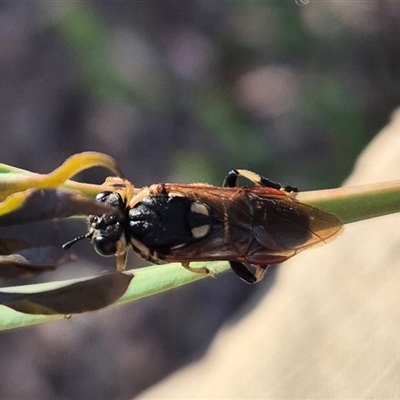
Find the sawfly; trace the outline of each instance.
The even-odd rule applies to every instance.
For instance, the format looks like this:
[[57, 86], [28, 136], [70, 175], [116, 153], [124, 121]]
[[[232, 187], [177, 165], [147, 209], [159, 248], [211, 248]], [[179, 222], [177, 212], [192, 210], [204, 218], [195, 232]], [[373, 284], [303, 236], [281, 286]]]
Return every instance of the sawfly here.
[[[142, 188], [135, 188], [126, 178], [108, 177], [104, 185], [113, 189], [97, 195], [96, 200], [111, 206], [115, 211], [101, 215], [89, 216], [89, 229], [87, 233], [64, 244], [63, 248], [68, 248], [77, 241], [85, 238], [90, 240], [98, 254], [105, 256], [117, 255], [117, 270], [124, 270], [127, 262], [127, 253], [130, 247], [144, 259], [156, 264], [179, 262], [189, 271], [216, 275], [207, 268], [190, 268], [191, 261], [206, 261], [226, 260], [237, 275], [247, 283], [254, 283], [260, 281], [269, 265], [283, 262], [303, 250], [335, 237], [342, 227], [341, 221], [331, 214], [295, 200], [296, 188], [279, 184], [250, 171], [244, 170], [231, 170], [225, 179], [222, 187], [203, 184], [155, 184]], [[254, 186], [238, 186], [238, 180], [240, 176], [252, 182]]]

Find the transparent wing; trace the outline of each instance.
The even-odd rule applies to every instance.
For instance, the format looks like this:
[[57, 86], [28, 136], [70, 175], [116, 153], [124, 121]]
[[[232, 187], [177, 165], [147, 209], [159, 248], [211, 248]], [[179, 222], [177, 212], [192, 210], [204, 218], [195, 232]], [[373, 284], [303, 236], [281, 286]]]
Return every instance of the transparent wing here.
[[282, 191], [258, 186], [246, 188], [220, 188], [207, 185], [166, 185], [169, 192], [178, 195], [184, 196], [194, 201], [200, 201], [209, 206], [218, 222], [210, 234], [203, 239], [171, 251], [168, 259], [172, 261], [187, 260], [199, 260], [206, 261], [213, 260], [244, 261], [256, 264], [265, 264], [279, 262], [291, 257], [300, 251], [317, 244], [326, 242], [335, 237], [340, 231], [342, 226], [341, 221], [329, 213], [297, 201]]

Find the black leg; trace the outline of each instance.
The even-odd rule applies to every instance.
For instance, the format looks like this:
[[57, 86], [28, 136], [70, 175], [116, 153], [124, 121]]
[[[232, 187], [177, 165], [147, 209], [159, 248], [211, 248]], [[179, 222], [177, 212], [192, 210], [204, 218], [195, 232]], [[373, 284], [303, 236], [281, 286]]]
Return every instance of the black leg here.
[[236, 187], [239, 175], [239, 173], [235, 170], [231, 170], [226, 177], [223, 182], [223, 187]]
[[233, 261], [231, 261], [230, 264], [231, 268], [233, 271], [235, 273], [244, 281], [247, 283], [252, 284], [257, 282], [257, 278], [256, 277], [244, 263]]
[[245, 178], [258, 185], [275, 189], [279, 190], [283, 190], [287, 192], [297, 192], [298, 190], [296, 187], [288, 185], [284, 186], [276, 182], [272, 181], [253, 172], [246, 170], [239, 169], [237, 170], [231, 170], [226, 177], [223, 183], [223, 187], [236, 187], [238, 182], [238, 178], [241, 176]]

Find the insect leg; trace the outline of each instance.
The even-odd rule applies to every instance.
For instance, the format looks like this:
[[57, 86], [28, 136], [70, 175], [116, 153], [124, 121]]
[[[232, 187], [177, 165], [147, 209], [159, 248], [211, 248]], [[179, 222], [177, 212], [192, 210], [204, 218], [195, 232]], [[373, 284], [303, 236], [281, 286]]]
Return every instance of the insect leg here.
[[231, 170], [226, 177], [223, 183], [223, 187], [234, 187], [238, 186], [238, 178], [241, 176], [245, 178], [258, 185], [275, 189], [279, 190], [283, 190], [286, 192], [297, 192], [298, 190], [296, 187], [288, 185], [284, 186], [276, 182], [270, 180], [255, 173], [254, 172], [242, 169], [238, 169], [236, 170]]
[[250, 284], [255, 283], [259, 280], [255, 274], [247, 267], [247, 265], [241, 262], [233, 261], [231, 261], [230, 264], [231, 268], [235, 274], [236, 273], [243, 281]]
[[126, 269], [127, 261], [127, 255], [128, 253], [126, 249], [125, 252], [116, 254], [117, 260], [117, 271], [123, 271]]
[[214, 278], [217, 278], [217, 274], [206, 267], [194, 268], [190, 267], [190, 263], [188, 262], [183, 262], [181, 263], [184, 268], [194, 273], [199, 273], [208, 275]]
[[267, 270], [270, 265], [268, 264], [266, 265], [252, 265], [256, 270], [255, 274], [256, 280], [256, 282], [258, 282], [262, 280]]
[[149, 196], [151, 192], [149, 187], [146, 187], [140, 190], [131, 197], [128, 203], [129, 207], [132, 208], [137, 204], [141, 202], [145, 197]]
[[120, 271], [124, 271], [126, 268], [127, 262], [128, 248], [125, 237], [122, 237], [116, 244], [116, 255], [115, 253], [117, 260], [117, 270]]

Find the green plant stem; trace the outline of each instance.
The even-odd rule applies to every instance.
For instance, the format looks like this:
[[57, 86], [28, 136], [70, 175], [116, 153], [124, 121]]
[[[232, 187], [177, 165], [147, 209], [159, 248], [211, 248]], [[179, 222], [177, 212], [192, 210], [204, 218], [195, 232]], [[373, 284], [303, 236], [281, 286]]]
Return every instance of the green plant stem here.
[[400, 180], [387, 182], [325, 190], [302, 192], [297, 195], [297, 200], [321, 209], [333, 214], [339, 218], [345, 224], [394, 213], [400, 212]]

